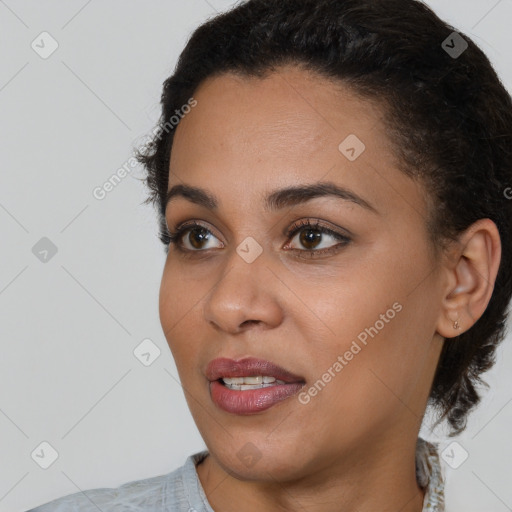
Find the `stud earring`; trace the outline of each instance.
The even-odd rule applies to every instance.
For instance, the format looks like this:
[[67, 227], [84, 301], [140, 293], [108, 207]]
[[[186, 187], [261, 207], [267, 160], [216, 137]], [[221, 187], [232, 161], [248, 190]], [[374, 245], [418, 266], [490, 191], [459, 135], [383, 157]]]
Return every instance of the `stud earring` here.
[[458, 318], [456, 318], [458, 319], [453, 322], [453, 329], [456, 330], [460, 329], [460, 324], [459, 326]]

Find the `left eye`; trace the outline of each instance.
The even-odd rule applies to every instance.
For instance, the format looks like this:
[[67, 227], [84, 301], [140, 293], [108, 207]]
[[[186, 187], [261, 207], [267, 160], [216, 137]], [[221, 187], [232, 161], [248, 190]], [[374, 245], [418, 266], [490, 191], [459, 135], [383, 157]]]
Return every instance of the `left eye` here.
[[[310, 228], [300, 228], [296, 233], [291, 242], [292, 246], [295, 239], [302, 247], [303, 247], [307, 250], [319, 250], [326, 249], [336, 244], [337, 243], [326, 244], [325, 238], [329, 238], [334, 241], [338, 241], [343, 237], [324, 228], [318, 228], [312, 227]], [[301, 249], [291, 246], [290, 246], [291, 249]]]
[[[334, 253], [340, 248], [346, 245], [351, 241], [349, 237], [323, 226], [318, 222], [312, 223], [307, 220], [294, 227], [288, 232], [287, 236], [293, 240], [285, 247], [295, 252], [300, 253], [307, 254], [312, 257], [316, 255], [320, 255]], [[292, 247], [295, 239], [304, 249]], [[329, 244], [325, 239], [326, 237], [338, 242]]]

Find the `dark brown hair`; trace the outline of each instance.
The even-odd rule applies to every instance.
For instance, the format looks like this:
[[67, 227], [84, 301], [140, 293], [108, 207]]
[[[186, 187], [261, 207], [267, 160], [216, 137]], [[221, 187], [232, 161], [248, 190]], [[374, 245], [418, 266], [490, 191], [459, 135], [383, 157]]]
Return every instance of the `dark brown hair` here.
[[136, 154], [147, 171], [146, 183], [150, 192], [147, 202], [155, 203], [159, 216], [160, 238], [167, 250], [169, 240], [165, 220], [165, 203], [168, 184], [170, 155], [175, 130], [164, 129], [172, 116], [186, 105], [199, 85], [207, 78], [226, 72], [261, 77], [284, 64], [294, 64], [346, 85], [362, 97], [379, 102], [400, 169], [409, 176], [422, 180], [432, 205], [428, 223], [434, 246], [437, 251], [480, 218], [490, 218], [498, 227], [502, 245], [502, 259], [490, 303], [481, 318], [467, 331], [445, 343], [431, 390], [430, 402], [450, 424], [453, 435], [465, 429], [468, 412], [481, 400], [476, 386], [482, 383], [480, 376], [494, 364], [496, 347], [505, 335], [507, 309], [512, 293], [512, 201], [506, 192], [512, 184], [512, 101], [484, 53], [468, 37], [441, 20], [422, 2], [414, 0], [250, 0], [208, 21], [195, 30], [182, 53], [173, 74], [164, 82], [161, 99], [162, 111], [158, 126], [160, 132]]

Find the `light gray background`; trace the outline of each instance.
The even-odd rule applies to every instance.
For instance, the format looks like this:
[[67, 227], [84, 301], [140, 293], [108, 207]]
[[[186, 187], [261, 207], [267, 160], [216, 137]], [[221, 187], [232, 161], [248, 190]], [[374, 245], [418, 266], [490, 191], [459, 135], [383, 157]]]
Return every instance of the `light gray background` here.
[[[229, 0], [78, 1], [0, 1], [0, 139], [1, 143], [0, 206], [1, 259], [0, 272], [0, 331], [2, 347], [0, 362], [0, 512], [22, 511], [67, 494], [98, 487], [114, 487], [133, 480], [167, 473], [182, 464], [187, 456], [204, 447], [187, 408], [158, 318], [158, 292], [165, 255], [157, 236], [156, 216], [150, 207], [141, 205], [146, 193], [141, 182], [142, 170], [138, 166], [103, 200], [95, 199], [92, 192], [128, 161], [133, 148], [151, 131], [158, 117], [161, 83], [170, 73], [191, 31], [208, 17], [235, 4]], [[504, 512], [512, 509], [511, 463], [512, 391], [511, 386], [512, 354], [510, 337], [499, 351], [498, 365], [485, 376], [491, 387], [478, 411], [471, 416], [468, 429], [447, 452], [460, 458], [462, 446], [470, 455], [456, 471], [446, 464], [448, 510], [471, 512]], [[441, 16], [475, 39], [492, 61], [510, 91], [512, 84], [511, 34], [512, 0], [431, 0], [427, 2]], [[47, 60], [40, 57], [30, 46], [43, 30], [49, 32], [60, 46]], [[161, 350], [161, 355], [147, 368], [132, 353], [148, 337]], [[58, 459], [47, 469], [42, 469], [30, 454], [46, 440], [58, 453]], [[31, 248], [44, 236], [56, 245], [58, 253], [45, 264], [35, 257]], [[442, 449], [452, 441], [441, 438]]]

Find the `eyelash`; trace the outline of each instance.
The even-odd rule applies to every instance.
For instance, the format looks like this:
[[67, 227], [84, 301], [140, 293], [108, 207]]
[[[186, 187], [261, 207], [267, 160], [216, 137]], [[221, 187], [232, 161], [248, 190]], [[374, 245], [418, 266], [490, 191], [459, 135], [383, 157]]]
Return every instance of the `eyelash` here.
[[[327, 234], [340, 241], [339, 244], [321, 250], [307, 249], [288, 249], [299, 257], [306, 259], [311, 259], [319, 255], [324, 256], [330, 254], [336, 253], [351, 242], [350, 238], [332, 230], [324, 226], [318, 221], [312, 222], [309, 219], [300, 221], [291, 228], [285, 233], [288, 239], [293, 239], [298, 232], [306, 230], [313, 230], [323, 234]], [[166, 233], [170, 245], [174, 245], [181, 254], [188, 257], [209, 250], [192, 250], [184, 248], [181, 242], [184, 235], [191, 230], [198, 228], [206, 230], [208, 233], [213, 234], [210, 230], [203, 225], [194, 221], [190, 221], [177, 227], [175, 231]]]

